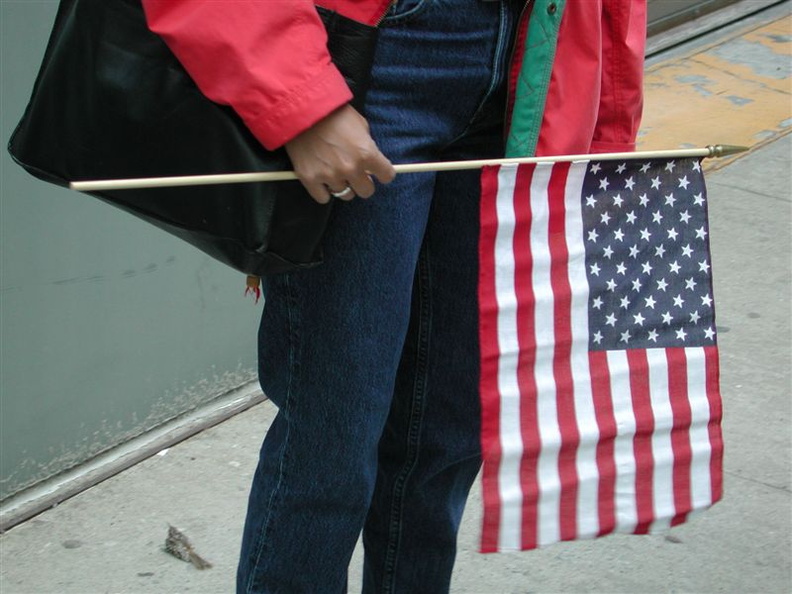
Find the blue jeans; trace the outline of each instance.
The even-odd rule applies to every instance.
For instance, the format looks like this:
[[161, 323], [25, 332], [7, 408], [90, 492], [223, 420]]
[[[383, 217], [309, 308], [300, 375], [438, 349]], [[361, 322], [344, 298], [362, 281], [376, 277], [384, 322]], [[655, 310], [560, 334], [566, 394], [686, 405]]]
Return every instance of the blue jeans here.
[[[325, 243], [325, 264], [313, 269], [265, 279], [265, 306], [258, 340], [261, 387], [280, 410], [265, 438], [251, 491], [238, 575], [238, 592], [297, 593], [345, 592], [348, 564], [362, 529], [365, 549], [364, 592], [442, 593], [448, 590], [456, 549], [456, 536], [467, 495], [480, 466], [478, 376], [477, 290], [479, 171], [400, 175], [368, 200], [336, 203]], [[516, 15], [507, 2], [472, 0], [401, 0], [383, 24], [366, 109], [373, 136], [384, 153], [396, 163], [498, 157], [503, 147], [504, 70]]]

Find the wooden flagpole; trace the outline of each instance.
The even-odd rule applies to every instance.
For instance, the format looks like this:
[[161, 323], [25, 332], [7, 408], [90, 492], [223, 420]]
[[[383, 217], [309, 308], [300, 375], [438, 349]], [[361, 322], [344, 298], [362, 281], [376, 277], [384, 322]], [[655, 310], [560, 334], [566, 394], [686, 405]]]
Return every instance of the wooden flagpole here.
[[[564, 155], [556, 156], [439, 162], [394, 165], [396, 172], [401, 173], [474, 169], [490, 166], [547, 162], [562, 162], [592, 160], [651, 159], [698, 157], [710, 158], [727, 156], [746, 151], [748, 147], [728, 145], [712, 145], [702, 148], [592, 154]], [[84, 192], [181, 186], [263, 182], [293, 180], [297, 178], [293, 171], [278, 171], [274, 172], [260, 172], [162, 177], [74, 181], [69, 184], [70, 189]]]

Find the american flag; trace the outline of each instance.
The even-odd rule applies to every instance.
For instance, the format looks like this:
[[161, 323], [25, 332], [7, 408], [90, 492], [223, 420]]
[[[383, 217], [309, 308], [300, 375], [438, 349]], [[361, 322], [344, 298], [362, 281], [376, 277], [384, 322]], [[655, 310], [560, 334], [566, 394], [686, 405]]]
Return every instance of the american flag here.
[[481, 548], [483, 552], [530, 549], [559, 541], [596, 537], [615, 532], [643, 534], [667, 529], [722, 498], [721, 410], [705, 187], [699, 159], [680, 159], [651, 161], [631, 160], [499, 166], [485, 169], [482, 179], [479, 300], [480, 308], [483, 483], [484, 515]]

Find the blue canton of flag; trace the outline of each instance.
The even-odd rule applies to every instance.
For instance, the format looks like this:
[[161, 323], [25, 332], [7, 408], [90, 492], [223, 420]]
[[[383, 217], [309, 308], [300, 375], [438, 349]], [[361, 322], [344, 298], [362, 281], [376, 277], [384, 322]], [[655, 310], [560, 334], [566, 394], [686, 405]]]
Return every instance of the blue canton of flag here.
[[666, 160], [655, 162], [590, 162], [583, 184], [582, 199], [587, 278], [590, 286], [589, 309], [590, 349], [595, 350], [705, 346], [715, 344], [716, 340], [709, 255], [706, 194], [699, 160]]

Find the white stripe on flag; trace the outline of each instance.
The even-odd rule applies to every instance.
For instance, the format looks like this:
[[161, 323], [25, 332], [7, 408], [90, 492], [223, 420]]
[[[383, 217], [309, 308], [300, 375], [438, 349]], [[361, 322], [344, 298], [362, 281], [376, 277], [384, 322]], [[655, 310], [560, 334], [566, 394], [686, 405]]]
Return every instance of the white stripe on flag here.
[[629, 366], [626, 351], [607, 351], [607, 357], [611, 378], [613, 409], [617, 430], [614, 446], [614, 454], [616, 470], [615, 498], [616, 522], [616, 530], [620, 532], [631, 532], [637, 524], [637, 510], [635, 480], [636, 467], [633, 446], [633, 440], [636, 427], [632, 404]]
[[[520, 422], [520, 402], [517, 372], [519, 349], [517, 334], [516, 304], [517, 300], [514, 285], [514, 260], [510, 258], [497, 258], [494, 276], [498, 309], [497, 331], [500, 354], [498, 370], [498, 388], [501, 403], [499, 425], [502, 456], [498, 474], [498, 489], [502, 503], [498, 546], [502, 550], [521, 550], [522, 507], [523, 495], [520, 482], [520, 468], [523, 452]], [[502, 166], [498, 174], [498, 195], [496, 203], [498, 223], [495, 245], [496, 253], [512, 253], [515, 222], [513, 203], [517, 166]]]
[[[555, 342], [554, 323], [554, 309], [551, 279], [551, 258], [548, 242], [548, 228], [546, 224], [532, 226], [530, 240], [533, 263], [532, 285], [535, 297], [534, 330], [536, 345], [535, 377], [537, 396], [537, 410], [536, 421], [541, 447], [537, 461], [537, 468], [539, 488], [537, 528], [537, 542], [540, 546], [558, 541], [560, 537], [559, 515], [560, 485], [558, 470], [558, 456], [561, 438], [556, 403], [557, 394], [553, 372], [553, 346]], [[535, 169], [530, 190], [533, 220], [547, 221], [549, 208], [548, 201], [548, 188], [553, 164], [542, 164]]]
[[676, 515], [673, 488], [673, 471], [674, 459], [671, 440], [671, 431], [673, 427], [673, 411], [670, 404], [668, 377], [668, 363], [665, 349], [647, 349], [647, 356], [649, 367], [649, 377], [650, 393], [654, 418], [654, 431], [652, 435], [652, 451], [654, 464], [653, 475], [653, 508], [656, 519], [649, 531], [659, 531], [669, 528], [671, 519]]
[[711, 447], [709, 431], [710, 409], [707, 394], [705, 353], [703, 348], [691, 348], [685, 350], [687, 354], [687, 365], [688, 373], [687, 378], [691, 415], [690, 437], [692, 456], [690, 471], [691, 475], [691, 501], [694, 509], [705, 507], [712, 503], [711, 477], [710, 469]]
[[588, 162], [578, 162], [571, 166], [568, 174], [565, 195], [566, 217], [566, 243], [568, 251], [568, 277], [571, 290], [571, 318], [572, 346], [570, 355], [575, 407], [575, 418], [580, 440], [576, 456], [576, 471], [578, 482], [576, 525], [578, 538], [596, 537], [600, 528], [598, 518], [598, 498], [599, 476], [597, 461], [597, 446], [600, 436], [592, 394], [588, 349], [589, 345], [589, 322], [588, 315], [589, 287], [586, 272], [586, 257], [584, 239], [581, 193]]

